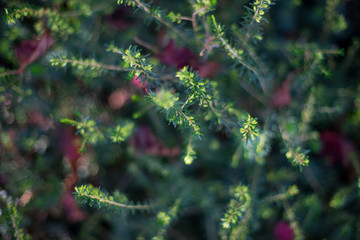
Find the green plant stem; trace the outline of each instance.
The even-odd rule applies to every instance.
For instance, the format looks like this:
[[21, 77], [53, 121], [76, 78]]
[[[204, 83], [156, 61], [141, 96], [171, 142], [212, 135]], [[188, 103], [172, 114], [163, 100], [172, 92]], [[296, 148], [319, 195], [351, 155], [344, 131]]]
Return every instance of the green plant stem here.
[[291, 208], [289, 203], [287, 199], [283, 199], [282, 202], [287, 216], [290, 222], [290, 226], [292, 229], [294, 233], [295, 237], [294, 239], [296, 240], [300, 240], [304, 239], [303, 231], [302, 230], [299, 225], [298, 221], [296, 220], [294, 211]]
[[150, 205], [128, 205], [116, 202], [106, 199], [90, 194], [80, 193], [78, 193], [78, 195], [87, 197], [98, 200], [100, 202], [104, 202], [110, 205], [113, 205], [119, 207], [130, 209], [137, 209], [135, 210], [144, 209], [149, 209], [150, 207]]
[[238, 62], [248, 69], [253, 72], [259, 81], [260, 83], [260, 87], [261, 87], [263, 92], [266, 93], [268, 93], [267, 92], [263, 78], [261, 77], [259, 73], [255, 68], [248, 64], [244, 62], [241, 56], [237, 54], [235, 50], [231, 47], [221, 35], [217, 31], [217, 34], [220, 40], [225, 47], [231, 54], [232, 56], [236, 58]]
[[12, 224], [13, 227], [15, 232], [15, 236], [17, 240], [20, 240], [19, 232], [18, 230], [14, 216], [10, 213], [10, 216]]
[[139, 38], [137, 37], [133, 38], [133, 40], [139, 45], [145, 47], [145, 48], [150, 50], [156, 54], [160, 54], [159, 53], [158, 49], [154, 46], [148, 43], [147, 43]]
[[153, 17], [160, 22], [166, 26], [173, 31], [182, 38], [185, 42], [190, 43], [190, 42], [186, 36], [180, 31], [176, 28], [170, 23], [166, 21], [160, 17], [154, 14], [152, 14], [151, 10], [146, 6], [139, 0], [134, 0], [136, 3], [138, 7], [142, 9]]
[[119, 71], [131, 71], [132, 69], [125, 68], [113, 65], [109, 65], [100, 63], [90, 63], [83, 61], [80, 60], [64, 59], [59, 60], [64, 63], [68, 63], [79, 64], [79, 65], [92, 67], [99, 68], [103, 68], [108, 70]]
[[182, 111], [180, 110], [181, 111], [177, 111], [186, 118], [188, 122], [191, 126], [193, 128], [194, 132], [197, 132], [196, 127], [192, 120]]

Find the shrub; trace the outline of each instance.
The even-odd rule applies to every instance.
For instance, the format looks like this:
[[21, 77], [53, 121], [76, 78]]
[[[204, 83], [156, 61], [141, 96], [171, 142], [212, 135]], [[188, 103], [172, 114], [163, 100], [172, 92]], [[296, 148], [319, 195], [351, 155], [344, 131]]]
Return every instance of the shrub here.
[[243, 1], [190, 0], [186, 2], [174, 1], [111, 0], [101, 1], [86, 0], [20, 1], [5, 2], [1, 9], [4, 18], [1, 23], [0, 56], [0, 100], [1, 104], [0, 163], [1, 210], [0, 233], [5, 239], [248, 239], [333, 239], [360, 239], [358, 228], [360, 169], [357, 152], [360, 105], [358, 59], [359, 45], [355, 11], [360, 9], [358, 1], [277, 1], [265, 0]]

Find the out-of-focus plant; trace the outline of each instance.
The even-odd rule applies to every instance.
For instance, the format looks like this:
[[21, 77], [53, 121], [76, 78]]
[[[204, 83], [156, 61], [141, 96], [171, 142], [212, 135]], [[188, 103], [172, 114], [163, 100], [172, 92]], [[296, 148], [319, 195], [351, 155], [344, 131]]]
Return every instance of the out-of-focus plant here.
[[0, 235], [6, 239], [66, 239], [201, 239], [261, 239], [273, 234], [275, 239], [358, 239], [360, 234], [357, 230], [359, 205], [360, 167], [357, 148], [360, 136], [355, 130], [359, 125], [358, 60], [359, 44], [351, 13], [351, 4], [359, 7], [355, 1], [328, 0], [323, 2], [254, 0], [242, 1], [190, 0], [186, 2], [127, 0], [86, 1], [64, 0], [23, 2], [15, 0], [0, 5], [4, 18], [0, 26], [0, 99], [2, 115], [0, 121], [0, 168], [1, 208]]

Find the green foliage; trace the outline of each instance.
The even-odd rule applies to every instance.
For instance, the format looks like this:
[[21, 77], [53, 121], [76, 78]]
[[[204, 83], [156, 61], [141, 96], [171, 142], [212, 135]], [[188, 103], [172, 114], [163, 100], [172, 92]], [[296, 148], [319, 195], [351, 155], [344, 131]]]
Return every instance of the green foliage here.
[[199, 77], [198, 74], [193, 72], [189, 71], [187, 66], [185, 66], [185, 67], [178, 72], [177, 71], [176, 77], [179, 78], [180, 82], [187, 88], [187, 90], [189, 97], [187, 100], [190, 104], [191, 103], [197, 100], [200, 100], [199, 105], [203, 107], [208, 107], [211, 103], [213, 97], [210, 95], [212, 91], [211, 90], [209, 82]]
[[77, 133], [82, 136], [82, 143], [79, 149], [79, 152], [82, 153], [84, 152], [87, 143], [92, 144], [96, 144], [105, 141], [108, 137], [114, 143], [119, 143], [124, 141], [132, 134], [134, 127], [134, 122], [125, 122], [110, 129], [104, 134], [96, 125], [96, 121], [86, 118], [79, 122], [69, 119], [61, 119], [60, 122], [66, 124], [72, 125], [77, 129]]
[[64, 37], [67, 37], [72, 34], [79, 30], [80, 22], [78, 17], [83, 16], [87, 17], [93, 14], [93, 12], [88, 4], [89, 3], [84, 2], [81, 4], [76, 3], [76, 1], [71, 1], [69, 5], [74, 12], [73, 13], [64, 14], [56, 10], [49, 8], [42, 7], [40, 8], [30, 7], [26, 7], [10, 9], [5, 8], [5, 15], [8, 24], [15, 24], [17, 20], [30, 17], [38, 19], [39, 21], [36, 25], [39, 31], [42, 27], [43, 21], [40, 19], [46, 19], [46, 24], [51, 30], [53, 32]]
[[[353, 33], [356, 26], [349, 20], [352, 16], [344, 0], [316, 1], [310, 5], [297, 0], [276, 2], [269, 0], [252, 0], [245, 7], [243, 1], [191, 0], [187, 2], [162, 0], [156, 1], [129, 0], [79, 1], [74, 0], [30, 1], [4, 1], [4, 21], [0, 23], [0, 60], [4, 63], [0, 69], [0, 186], [6, 190], [0, 192], [0, 239], [55, 238], [59, 236], [64, 238], [145, 239], [261, 239], [272, 234], [279, 222], [288, 227], [296, 239], [360, 239], [356, 212], [359, 208], [360, 168], [357, 150], [359, 141], [360, 107], [358, 61], [359, 42]], [[38, 40], [45, 34], [54, 44]], [[79, 208], [78, 203], [103, 210]], [[8, 192], [12, 196], [20, 196], [15, 200], [3, 195]], [[54, 67], [72, 69], [54, 72]], [[110, 195], [101, 188], [113, 190]], [[147, 203], [147, 199], [153, 199], [154, 203]]]
[[193, 148], [192, 142], [192, 138], [190, 135], [189, 140], [189, 141], [186, 148], [186, 154], [184, 158], [184, 162], [187, 166], [188, 165], [192, 164], [194, 160], [196, 157], [196, 153], [194, 149]]
[[171, 91], [166, 90], [162, 88], [156, 93], [156, 97], [151, 98], [156, 105], [162, 109], [163, 109], [166, 111], [167, 111], [174, 106], [179, 99], [179, 97], [175, 94], [171, 93]]
[[182, 21], [182, 17], [181, 19], [182, 15], [179, 13], [175, 13], [172, 11], [168, 13], [166, 17], [167, 17], [168, 20], [174, 23], [180, 24]]
[[[7, 192], [5, 190], [1, 190], [0, 193], [0, 225], [3, 229], [4, 228], [5, 232], [10, 232], [14, 238], [14, 239], [19, 240], [28, 240], [32, 239], [30, 235], [26, 234], [22, 228], [20, 226], [20, 222], [22, 218], [21, 214], [18, 210], [16, 202], [9, 196], [7, 196]], [[10, 235], [5, 236], [10, 239], [12, 239]]]
[[221, 220], [223, 228], [228, 229], [232, 227], [234, 225], [238, 224], [239, 222], [244, 216], [248, 210], [251, 203], [251, 198], [248, 187], [244, 185], [238, 185], [232, 191], [233, 198], [230, 201], [227, 207], [227, 208], [226, 212], [224, 216]]
[[65, 124], [69, 124], [73, 126], [77, 129], [77, 133], [81, 135], [83, 140], [80, 149], [79, 147], [79, 152], [82, 153], [85, 151], [85, 145], [88, 143], [95, 144], [99, 142], [104, 140], [105, 138], [101, 131], [96, 127], [96, 123], [94, 120], [90, 120], [86, 118], [80, 122], [75, 121], [70, 119], [61, 119], [60, 122]]
[[176, 199], [175, 203], [174, 204], [167, 212], [161, 211], [157, 214], [156, 219], [157, 217], [157, 224], [160, 226], [158, 230], [158, 234], [151, 239], [154, 240], [161, 240], [165, 239], [166, 230], [170, 225], [172, 221], [176, 218], [178, 214], [181, 201], [180, 199]]
[[241, 63], [243, 63], [243, 59], [241, 56], [244, 52], [244, 50], [240, 49], [235, 49], [230, 45], [229, 40], [228, 41], [225, 37], [224, 27], [217, 23], [216, 19], [215, 19], [214, 15], [211, 16], [212, 20], [212, 21], [214, 32], [217, 38], [223, 47], [224, 47], [231, 59], [236, 59]]
[[260, 23], [263, 19], [263, 21], [267, 21], [266, 20], [263, 16], [265, 13], [273, 3], [272, 4], [271, 0], [255, 0], [252, 4], [253, 8], [252, 9], [254, 14], [253, 19], [258, 23]]
[[124, 124], [122, 125], [124, 126], [118, 125], [113, 129], [113, 130], [110, 136], [110, 139], [113, 141], [111, 142], [118, 143], [124, 141], [130, 136], [133, 131], [134, 127], [135, 126], [133, 122], [128, 122]]
[[343, 14], [338, 14], [336, 10], [342, 2], [338, 0], [327, 0], [326, 3], [326, 10], [325, 27], [325, 31], [329, 31], [334, 33], [338, 33], [347, 29], [347, 24], [345, 18]]
[[101, 75], [110, 70], [115, 71], [130, 71], [130, 69], [126, 69], [119, 66], [117, 66], [109, 65], [97, 62], [95, 59], [84, 59], [72, 57], [73, 58], [68, 58], [65, 56], [57, 56], [59, 57], [54, 57], [50, 59], [50, 63], [52, 66], [56, 66], [64, 68], [69, 64], [72, 68], [76, 69], [76, 73], [80, 74], [80, 75], [89, 77], [94, 78], [101, 76]]
[[114, 45], [110, 45], [107, 49], [107, 51], [120, 54], [125, 63], [125, 65], [128, 65], [131, 71], [129, 72], [130, 76], [138, 76], [142, 79], [146, 78], [151, 79], [156, 75], [153, 71], [154, 66], [150, 63], [150, 59], [146, 55], [142, 57], [140, 50], [135, 46], [129, 46], [129, 48], [125, 50], [118, 48]]
[[194, 12], [195, 12], [200, 16], [202, 16], [207, 13], [211, 11], [214, 11], [217, 3], [217, 0], [196, 0], [192, 6], [194, 8]]
[[143, 211], [152, 209], [152, 205], [144, 205], [136, 204], [133, 202], [128, 200], [126, 196], [118, 191], [116, 191], [111, 195], [104, 191], [101, 191], [100, 188], [93, 187], [92, 185], [83, 185], [75, 188], [74, 196], [80, 203], [89, 205], [91, 207], [103, 208], [109, 211], [114, 211], [117, 213], [124, 211], [129, 211], [134, 212], [135, 210], [139, 210]]
[[177, 101], [178, 97], [176, 96], [170, 96], [170, 93], [166, 90], [163, 89], [156, 93], [148, 92], [148, 99], [156, 104], [166, 116], [166, 119], [175, 126], [179, 126], [185, 128], [190, 128], [194, 135], [199, 137], [203, 134], [200, 132], [200, 128], [195, 121], [195, 119], [191, 112], [183, 108], [184, 105], [181, 104], [181, 102]]
[[291, 161], [296, 167], [296, 165], [301, 166], [306, 166], [309, 164], [309, 160], [305, 154], [306, 153], [302, 153], [302, 151], [300, 147], [297, 147], [295, 150], [291, 148], [289, 150], [286, 154], [286, 156], [290, 162]]
[[249, 114], [247, 116], [243, 118], [242, 127], [240, 128], [240, 132], [243, 137], [246, 141], [250, 139], [252, 140], [256, 139], [254, 138], [259, 135], [259, 133], [257, 127], [257, 121], [254, 117], [253, 119]]

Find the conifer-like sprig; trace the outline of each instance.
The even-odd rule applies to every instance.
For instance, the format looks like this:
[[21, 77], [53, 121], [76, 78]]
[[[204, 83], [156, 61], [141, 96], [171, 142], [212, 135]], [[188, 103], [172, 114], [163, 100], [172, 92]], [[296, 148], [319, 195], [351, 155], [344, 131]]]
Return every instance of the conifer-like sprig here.
[[189, 139], [186, 149], [186, 154], [184, 158], [184, 163], [187, 165], [191, 165], [196, 157], [196, 153], [193, 147], [193, 140], [191, 135], [190, 134]]
[[233, 225], [237, 224], [239, 220], [243, 218], [244, 214], [248, 211], [251, 201], [251, 198], [248, 187], [244, 185], [240, 185], [235, 187], [233, 191], [233, 197], [230, 201], [228, 205], [227, 210], [224, 216], [221, 220], [223, 228], [228, 229], [232, 227]]
[[212, 93], [211, 85], [210, 85], [208, 80], [201, 78], [198, 74], [198, 72], [194, 72], [189, 69], [190, 68], [186, 66], [176, 73], [176, 76], [185, 87], [188, 92], [189, 98], [186, 100], [190, 103], [199, 100], [199, 105], [203, 107], [209, 107], [213, 98], [214, 97], [210, 94]]
[[255, 40], [256, 41], [262, 40], [262, 26], [261, 28], [262, 21], [267, 22], [266, 18], [264, 17], [265, 13], [269, 10], [271, 5], [274, 5], [274, 0], [254, 0], [251, 4], [250, 2], [250, 7], [244, 6], [245, 7], [247, 11], [244, 17], [242, 18], [244, 19], [242, 23], [241, 23], [244, 34], [245, 35], [243, 41], [246, 46], [251, 38]]
[[103, 134], [98, 128], [95, 121], [88, 118], [84, 118], [81, 122], [79, 122], [69, 119], [61, 119], [60, 122], [62, 123], [69, 124], [73, 126], [77, 129], [77, 133], [81, 135], [82, 137], [82, 143], [79, 149], [79, 152], [82, 153], [85, 151], [85, 145], [88, 143], [95, 144], [101, 141], [105, 140], [105, 138]]
[[154, 5], [140, 1], [141, 0], [117, 0], [117, 4], [122, 4], [134, 7], [136, 7], [144, 11], [159, 22], [160, 23], [164, 25], [168, 28], [174, 32], [186, 42], [189, 43], [189, 39], [178, 29], [172, 25], [172, 23], [166, 20], [166, 16], [167, 14], [165, 10], [162, 10], [158, 7]]
[[270, 1], [272, 0], [255, 0], [252, 4], [252, 10], [250, 10], [254, 13], [251, 21], [250, 24], [253, 24], [255, 20], [258, 24], [259, 23], [263, 20], [267, 22], [265, 18], [263, 16], [268, 9], [269, 9], [270, 5], [272, 5], [274, 4]]
[[110, 65], [98, 62], [98, 61], [92, 58], [85, 59], [72, 57], [73, 58], [69, 58], [63, 55], [59, 56], [55, 56], [50, 59], [50, 63], [52, 66], [56, 66], [64, 68], [69, 65], [70, 66], [78, 71], [86, 73], [87, 76], [97, 77], [108, 71], [131, 71], [131, 69], [121, 67], [121, 66]]
[[130, 72], [131, 76], [137, 76], [141, 78], [144, 82], [144, 78], [152, 80], [156, 79], [156, 75], [154, 72], [155, 69], [152, 63], [150, 63], [150, 58], [147, 57], [150, 55], [142, 55], [140, 50], [135, 46], [130, 46], [125, 50], [118, 48], [114, 45], [110, 45], [107, 50], [108, 51], [122, 55], [122, 58], [127, 65], [128, 65], [131, 70]]
[[217, 38], [221, 45], [223, 47], [230, 57], [232, 59], [241, 65], [254, 74], [259, 81], [261, 89], [262, 89], [264, 93], [267, 93], [268, 91], [265, 84], [265, 79], [263, 75], [260, 71], [258, 71], [257, 67], [253, 66], [253, 63], [248, 61], [245, 57], [245, 53], [243, 49], [239, 49], [231, 45], [230, 41], [225, 37], [224, 28], [224, 27], [217, 23], [216, 19], [215, 18], [213, 14], [211, 17], [212, 18], [213, 30], [214, 33], [216, 38]]
[[8, 24], [14, 24], [18, 19], [22, 19], [25, 17], [33, 17], [39, 19], [45, 18], [47, 25], [51, 30], [51, 31], [56, 33], [60, 35], [69, 35], [74, 33], [79, 29], [76, 29], [74, 22], [70, 21], [79, 21], [75, 17], [82, 16], [80, 15], [86, 16], [90, 16], [92, 13], [90, 6], [88, 4], [82, 3], [83, 7], [78, 8], [75, 12], [60, 13], [59, 11], [48, 8], [36, 7], [29, 6], [23, 7], [19, 7], [12, 9], [5, 9], [5, 15], [7, 19]]
[[192, 5], [193, 8], [196, 13], [197, 11], [197, 15], [202, 16], [207, 13], [211, 11], [215, 10], [215, 5], [216, 7], [217, 0], [196, 0]]
[[[17, 208], [17, 201], [12, 200], [12, 197], [8, 196], [6, 191], [1, 189], [0, 194], [0, 225], [6, 224], [5, 225], [5, 229], [3, 228], [6, 231], [2, 231], [1, 236], [8, 237], [10, 238], [8, 239], [25, 240], [30, 240], [31, 236], [25, 233], [23, 229], [20, 226], [20, 222], [22, 217], [18, 209]], [[9, 236], [6, 232], [8, 231], [12, 234], [13, 238], [9, 237]]]
[[186, 109], [182, 103], [178, 100], [178, 96], [163, 88], [156, 92], [148, 91], [148, 95], [146, 97], [158, 107], [161, 111], [165, 113], [166, 119], [176, 127], [178, 125], [183, 128], [190, 128], [193, 134], [199, 137], [202, 135], [200, 128], [195, 121], [195, 119], [191, 112]]
[[294, 196], [298, 194], [299, 194], [299, 190], [297, 185], [292, 185], [288, 187], [287, 191], [283, 192], [285, 193], [281, 193], [271, 196], [267, 197], [262, 200], [265, 202], [276, 202], [282, 200], [289, 199], [289, 198]]
[[131, 201], [129, 201], [127, 197], [123, 194], [116, 190], [111, 196], [106, 192], [99, 189], [91, 185], [83, 185], [75, 188], [74, 196], [77, 201], [82, 204], [86, 204], [92, 207], [103, 208], [107, 210], [114, 210], [119, 213], [119, 212], [128, 211], [134, 212], [136, 210], [142, 210], [142, 211], [146, 210], [150, 211], [153, 209], [153, 205], [149, 204], [136, 204]]
[[218, 85], [214, 82], [209, 83], [209, 80], [205, 79], [198, 75], [198, 72], [191, 71], [193, 70], [187, 66], [186, 66], [176, 73], [176, 77], [179, 78], [181, 84], [186, 87], [187, 99], [182, 107], [183, 108], [188, 104], [195, 102], [199, 102], [199, 106], [209, 110], [207, 114], [207, 118], [212, 119], [217, 119], [218, 126], [225, 126], [227, 130], [232, 130], [234, 124], [228, 117], [229, 110], [230, 106], [226, 104], [221, 101], [216, 87]]
[[85, 150], [86, 143], [95, 144], [105, 141], [106, 139], [110, 139], [114, 143], [119, 143], [125, 141], [132, 133], [135, 126], [133, 122], [128, 121], [105, 130], [101, 130], [96, 126], [96, 122], [87, 118], [84, 119], [80, 122], [73, 120], [65, 118], [60, 120], [61, 123], [68, 124], [74, 126], [77, 130], [77, 134], [80, 134], [82, 138], [82, 143], [78, 151], [82, 154]]
[[306, 157], [306, 153], [302, 152], [301, 146], [296, 148], [297, 149], [289, 148], [289, 150], [286, 154], [286, 158], [287, 157], [289, 161], [291, 161], [293, 165], [298, 166], [301, 168], [301, 166], [308, 166], [309, 162], [309, 160], [307, 156]]
[[125, 141], [131, 134], [132, 133], [135, 126], [134, 122], [126, 122], [126, 123], [119, 125], [115, 126], [111, 131], [110, 136], [111, 141], [114, 143], [119, 143]]
[[[299, 166], [301, 172], [303, 166], [308, 166], [309, 162], [310, 162], [307, 156], [307, 151], [305, 151], [300, 147], [302, 146], [296, 146], [301, 143], [295, 139], [290, 138], [291, 134], [286, 131], [279, 124], [279, 128], [281, 136], [286, 147], [287, 148], [286, 157], [294, 166]], [[296, 134], [295, 132], [292, 134]]]
[[322, 34], [322, 40], [326, 38], [326, 36], [327, 38], [329, 33], [338, 33], [345, 30], [347, 28], [347, 24], [346, 19], [344, 15], [337, 12], [337, 9], [343, 2], [339, 0], [327, 0], [325, 9], [326, 9], [325, 17], [324, 26]]
[[244, 139], [246, 141], [250, 139], [251, 140], [255, 140], [255, 137], [259, 135], [259, 133], [257, 119], [250, 116], [250, 114], [247, 114], [243, 119], [242, 123], [242, 127], [240, 128], [240, 132]]
[[177, 217], [181, 203], [181, 199], [179, 198], [178, 198], [173, 205], [167, 212], [163, 211], [160, 211], [157, 215], [157, 225], [159, 225], [159, 227], [157, 235], [152, 238], [152, 240], [162, 240], [166, 239], [164, 237], [166, 233], [167, 228], [168, 228], [173, 220]]

